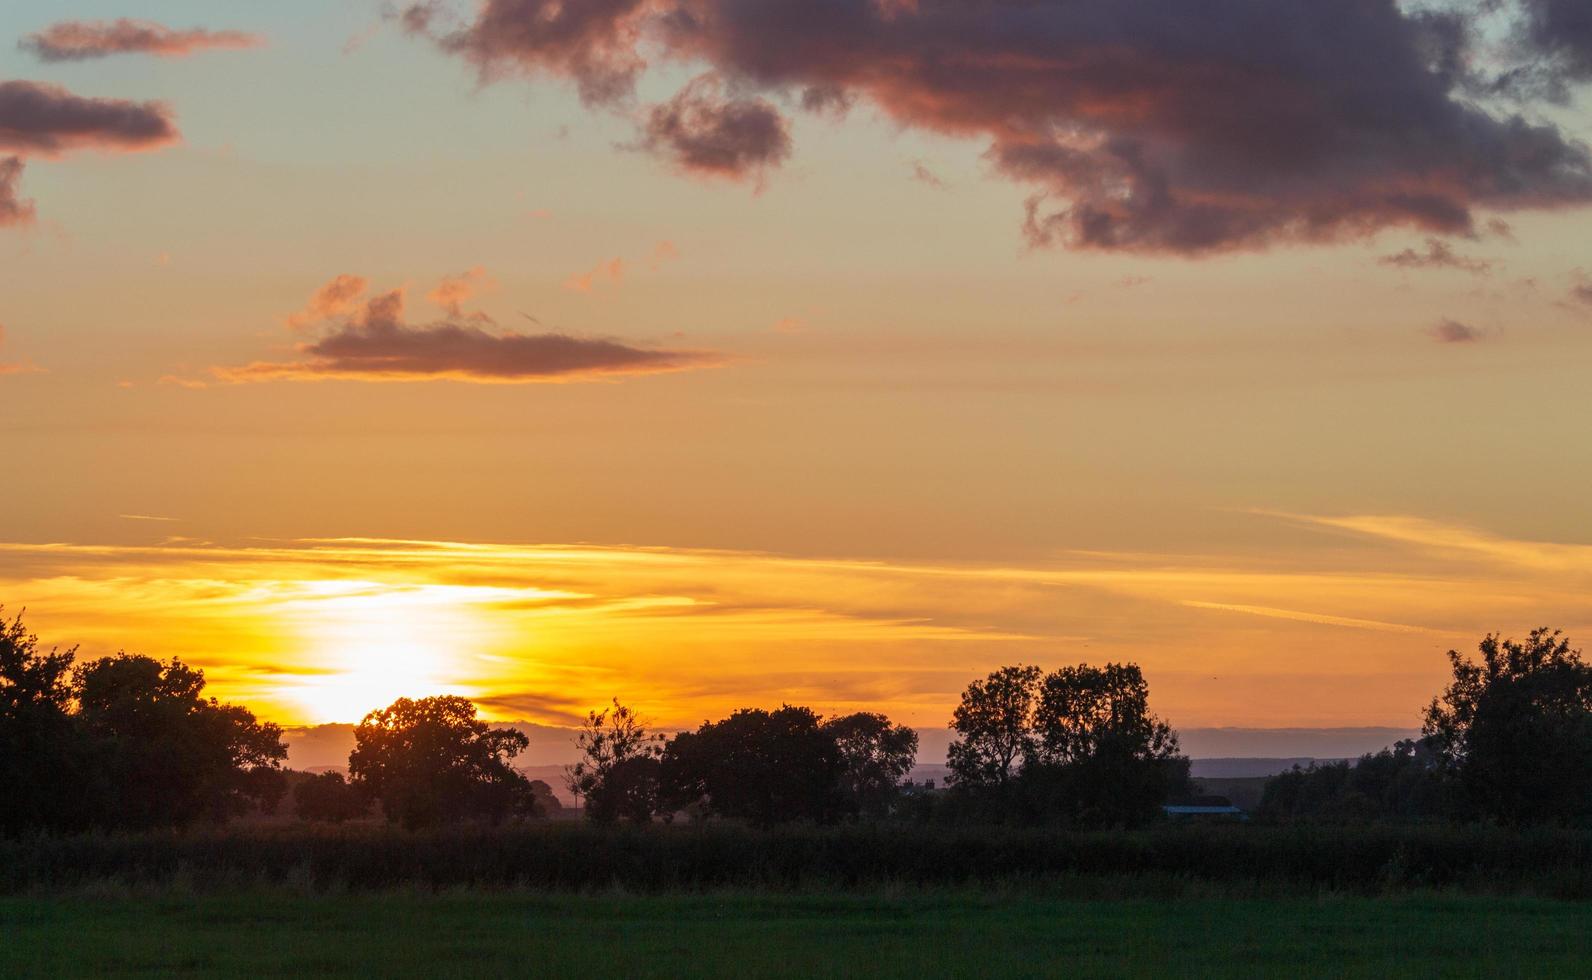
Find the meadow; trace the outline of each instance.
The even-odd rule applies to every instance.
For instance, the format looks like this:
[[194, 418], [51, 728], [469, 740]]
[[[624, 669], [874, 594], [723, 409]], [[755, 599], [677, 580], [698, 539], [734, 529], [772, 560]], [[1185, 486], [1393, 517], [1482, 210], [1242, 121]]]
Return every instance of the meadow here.
[[1592, 972], [1592, 905], [1535, 898], [1494, 898], [1421, 892], [1377, 898], [1336, 895], [1277, 899], [1186, 895], [1175, 899], [1058, 897], [1040, 889], [855, 894], [742, 892], [677, 895], [479, 893], [290, 894], [283, 891], [183, 894], [180, 888], [156, 894], [102, 892], [0, 899], [0, 973], [9, 976], [478, 976], [773, 977], [1074, 976], [1089, 977], [1283, 975], [1296, 977], [1493, 976], [1575, 976]]

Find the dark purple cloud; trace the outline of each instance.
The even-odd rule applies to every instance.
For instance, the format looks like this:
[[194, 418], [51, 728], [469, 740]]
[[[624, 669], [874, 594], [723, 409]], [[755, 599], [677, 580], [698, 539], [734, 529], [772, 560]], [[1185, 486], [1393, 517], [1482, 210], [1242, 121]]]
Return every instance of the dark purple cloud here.
[[17, 157], [0, 159], [0, 227], [29, 224], [35, 219], [35, 208], [32, 200], [25, 200], [20, 197], [19, 186], [25, 163]]
[[263, 362], [213, 369], [217, 378], [228, 382], [343, 379], [373, 381], [455, 380], [488, 383], [566, 382], [679, 371], [718, 365], [722, 360], [712, 352], [642, 348], [600, 338], [582, 338], [559, 333], [524, 334], [486, 329], [492, 321], [479, 313], [425, 325], [404, 324], [404, 296], [400, 290], [371, 297], [356, 314], [340, 318], [322, 339], [298, 346], [302, 359], [288, 362]]
[[574, 80], [583, 100], [592, 105], [610, 103], [629, 94], [646, 63], [637, 50], [644, 16], [654, 5], [647, 0], [494, 0], [481, 4], [475, 20], [454, 30], [440, 25], [450, 10], [436, 0], [409, 5], [399, 17], [406, 30], [433, 36], [444, 49], [467, 58], [487, 78], [516, 73], [560, 76]]
[[1473, 343], [1479, 341], [1482, 337], [1482, 331], [1474, 327], [1452, 319], [1444, 319], [1429, 330], [1430, 336], [1437, 342], [1446, 344], [1457, 343]]
[[1407, 248], [1397, 253], [1383, 256], [1377, 260], [1381, 264], [1406, 269], [1429, 268], [1451, 268], [1477, 275], [1489, 275], [1492, 267], [1490, 262], [1465, 256], [1458, 253], [1447, 243], [1439, 239], [1428, 237], [1424, 251]]
[[[1034, 244], [1191, 255], [1358, 238], [1395, 226], [1444, 235], [1472, 235], [1491, 211], [1578, 206], [1592, 202], [1592, 152], [1553, 126], [1476, 101], [1472, 23], [1463, 13], [1406, 10], [1391, 0], [711, 0], [482, 0], [472, 15], [438, 30], [446, 8], [434, 0], [419, 19], [444, 48], [467, 57], [488, 78], [514, 73], [571, 77], [590, 105], [624, 105], [646, 65], [643, 54], [707, 66], [735, 93], [761, 92], [822, 107], [867, 100], [900, 125], [984, 141], [995, 172], [1031, 187], [1025, 228]], [[1505, 0], [1540, 13], [1558, 47], [1574, 46], [1585, 0]]]
[[720, 82], [710, 75], [695, 79], [669, 101], [649, 108], [644, 127], [642, 147], [671, 161], [682, 170], [695, 175], [733, 179], [760, 178], [767, 169], [778, 166], [790, 154], [791, 146], [785, 122], [775, 107], [763, 99], [725, 98]]
[[183, 57], [203, 49], [254, 47], [264, 43], [258, 36], [236, 31], [211, 31], [203, 29], [173, 29], [154, 22], [120, 19], [113, 21], [65, 21], [54, 24], [42, 31], [25, 37], [18, 43], [20, 48], [31, 51], [43, 60], [52, 62], [89, 60], [120, 54], [137, 53], [163, 57]]
[[178, 140], [178, 133], [167, 108], [159, 103], [80, 97], [56, 85], [18, 80], [0, 82], [0, 149], [27, 155], [53, 156], [76, 149], [131, 151], [150, 149]]
[[1519, 35], [1529, 50], [1538, 54], [1541, 60], [1531, 67], [1551, 80], [1574, 81], [1592, 78], [1592, 4], [1584, 0], [1521, 0], [1521, 23]]

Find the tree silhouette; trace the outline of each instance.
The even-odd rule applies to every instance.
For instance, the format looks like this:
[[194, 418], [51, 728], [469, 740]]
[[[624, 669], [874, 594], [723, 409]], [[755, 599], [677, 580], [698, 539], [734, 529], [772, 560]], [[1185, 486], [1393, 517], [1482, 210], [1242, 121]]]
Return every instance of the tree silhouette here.
[[26, 632], [20, 613], [9, 624], [0, 616], [0, 788], [0, 833], [11, 834], [30, 827], [79, 828], [88, 824], [91, 816], [84, 805], [87, 759], [69, 710], [71, 697], [70, 676], [76, 650], [41, 652], [36, 637]]
[[1459, 781], [1469, 802], [1481, 815], [1511, 823], [1575, 820], [1592, 816], [1592, 669], [1558, 632], [1539, 627], [1522, 643], [1488, 634], [1479, 645], [1482, 661], [1476, 664], [1454, 650], [1448, 653], [1453, 675], [1452, 683], [1428, 708], [1423, 729]]
[[786, 705], [773, 712], [757, 709], [740, 709], [721, 722], [703, 724], [695, 732], [682, 732], [669, 741], [662, 758], [663, 795], [667, 805], [676, 809], [700, 803], [711, 813], [764, 826], [790, 821], [833, 822], [843, 813], [845, 803], [840, 784], [843, 762], [835, 739], [823, 729], [819, 716], [809, 708]]
[[509, 763], [530, 744], [526, 735], [514, 729], [494, 729], [476, 717], [476, 705], [459, 696], [439, 696], [413, 700], [402, 697], [389, 706], [370, 713], [357, 726], [349, 767], [354, 784], [380, 801], [387, 819], [410, 828], [429, 827], [476, 817], [495, 822], [514, 816], [533, 816], [537, 810], [531, 783]]
[[823, 724], [823, 731], [835, 740], [841, 757], [840, 789], [856, 811], [866, 817], [875, 818], [887, 816], [899, 793], [900, 785], [912, 770], [918, 746], [918, 734], [909, 727], [894, 724], [883, 714], [862, 712], [829, 720]]
[[370, 808], [370, 801], [358, 787], [350, 784], [340, 772], [327, 771], [308, 775], [298, 783], [293, 792], [295, 812], [300, 819], [315, 822], [341, 823], [364, 816]]
[[1032, 755], [1035, 746], [1032, 728], [1036, 689], [1041, 673], [1039, 667], [1021, 665], [999, 668], [982, 680], [975, 680], [968, 685], [953, 716], [952, 727], [960, 737], [948, 746], [948, 766], [953, 784], [965, 787], [1005, 787], [1015, 776], [1022, 762]]
[[636, 823], [650, 822], [659, 807], [659, 774], [664, 736], [649, 734], [638, 715], [615, 698], [610, 709], [592, 710], [576, 735], [576, 744], [583, 757], [567, 769], [567, 785], [571, 791], [584, 799], [586, 818], [599, 823], [612, 823], [621, 819]]
[[98, 804], [108, 823], [136, 827], [182, 825], [202, 819], [221, 820], [257, 805], [269, 810], [277, 804], [284, 786], [281, 764], [287, 753], [278, 725], [258, 721], [247, 708], [203, 697], [204, 674], [176, 659], [164, 662], [148, 657], [123, 653], [77, 667], [73, 676], [77, 722], [100, 775]]

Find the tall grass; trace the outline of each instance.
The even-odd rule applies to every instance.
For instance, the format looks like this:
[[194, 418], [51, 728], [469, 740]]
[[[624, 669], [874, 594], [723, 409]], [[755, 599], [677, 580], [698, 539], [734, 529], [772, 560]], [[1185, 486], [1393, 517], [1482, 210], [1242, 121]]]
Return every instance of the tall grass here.
[[0, 892], [173, 884], [198, 889], [277, 885], [310, 890], [502, 888], [578, 891], [618, 888], [634, 892], [820, 888], [1022, 886], [1086, 878], [1209, 884], [1267, 891], [1375, 893], [1419, 888], [1528, 893], [1564, 898], [1592, 898], [1592, 831], [1550, 829], [1521, 832], [1482, 827], [1166, 827], [1134, 832], [1077, 833], [1014, 829], [945, 829], [886, 825], [754, 830], [726, 824], [605, 830], [579, 824], [411, 833], [376, 827], [253, 829], [105, 836], [47, 837], [0, 841]]

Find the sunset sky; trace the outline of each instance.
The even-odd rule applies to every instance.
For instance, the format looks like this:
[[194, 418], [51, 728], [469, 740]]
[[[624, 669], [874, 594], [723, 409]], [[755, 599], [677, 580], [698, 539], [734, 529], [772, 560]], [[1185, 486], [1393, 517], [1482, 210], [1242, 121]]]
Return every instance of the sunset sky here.
[[1592, 637], [1592, 382], [1592, 10], [1583, 1], [1193, 0], [462, 0], [417, 4], [368, 0], [68, 0], [0, 4], [0, 601], [50, 644], [178, 656], [205, 668], [214, 692], [289, 725], [352, 720], [400, 695], [464, 693], [493, 717], [565, 724], [617, 694], [666, 726], [787, 700], [831, 712], [876, 708], [918, 726], [944, 725], [966, 681], [1004, 663], [1140, 662], [1159, 714], [1186, 726], [1412, 726], [1444, 678], [1443, 650], [1547, 624]]

